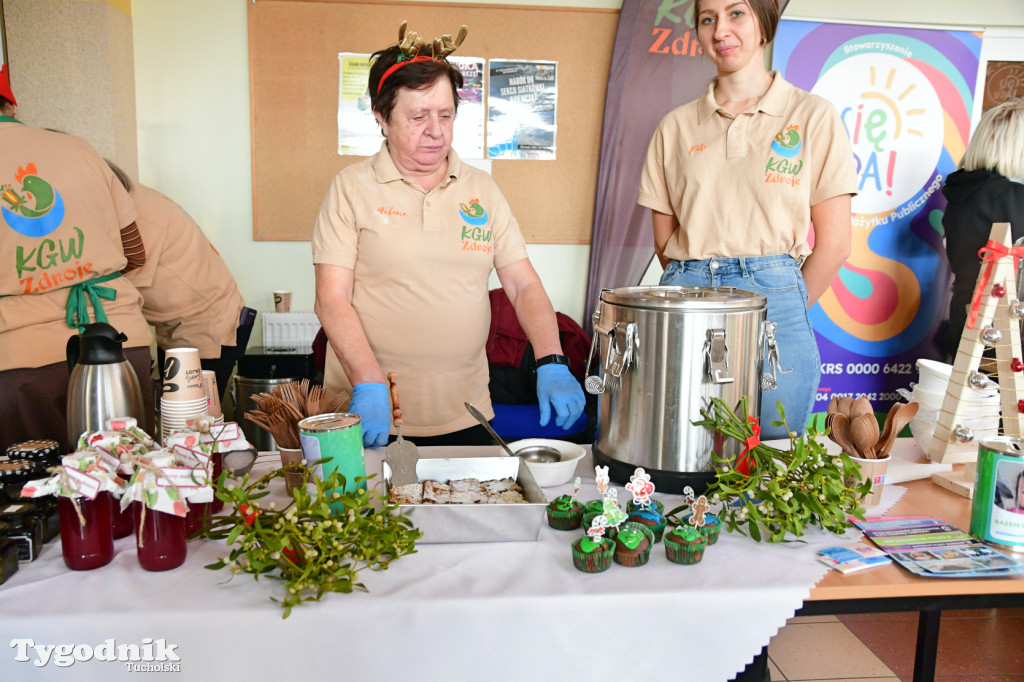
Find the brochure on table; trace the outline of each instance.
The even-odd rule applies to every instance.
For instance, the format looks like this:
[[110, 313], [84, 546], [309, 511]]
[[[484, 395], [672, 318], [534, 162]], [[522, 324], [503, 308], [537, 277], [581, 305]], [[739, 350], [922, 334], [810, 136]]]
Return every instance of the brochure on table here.
[[904, 568], [924, 577], [996, 577], [1024, 573], [1024, 564], [984, 544], [958, 528], [938, 518], [919, 516], [899, 517], [870, 517], [856, 523], [873, 542]]

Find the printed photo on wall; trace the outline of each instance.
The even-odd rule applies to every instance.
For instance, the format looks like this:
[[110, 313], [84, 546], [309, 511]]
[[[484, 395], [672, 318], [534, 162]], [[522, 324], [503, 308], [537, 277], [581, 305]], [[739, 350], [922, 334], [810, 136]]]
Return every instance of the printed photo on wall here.
[[484, 159], [485, 89], [486, 60], [482, 58], [453, 56], [448, 57], [448, 61], [459, 69], [463, 77], [463, 87], [458, 90], [460, 99], [454, 127], [452, 147], [462, 159]]
[[489, 158], [551, 160], [556, 159], [557, 101], [557, 62], [492, 59], [489, 63], [488, 121], [487, 126], [487, 152]]
[[338, 142], [338, 155], [349, 155], [370, 156], [379, 151], [383, 138], [372, 112], [368, 84], [370, 61], [370, 54], [339, 53]]

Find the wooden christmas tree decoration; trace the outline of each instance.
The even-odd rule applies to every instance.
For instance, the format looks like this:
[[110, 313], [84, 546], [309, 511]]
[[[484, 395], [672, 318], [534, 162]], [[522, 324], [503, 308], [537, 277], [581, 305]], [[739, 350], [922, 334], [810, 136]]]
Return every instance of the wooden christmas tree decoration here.
[[1003, 435], [1020, 436], [1024, 430], [1024, 416], [1021, 412], [1024, 382], [1020, 335], [1020, 321], [1024, 314], [1024, 304], [1017, 299], [1016, 272], [1024, 247], [1012, 247], [1011, 223], [994, 223], [989, 242], [983, 250], [982, 266], [967, 323], [962, 335], [928, 455], [934, 461], [945, 463], [968, 463], [963, 471], [932, 475], [933, 482], [965, 497], [972, 497], [978, 451], [978, 440], [971, 425], [971, 418], [964, 416], [963, 401], [973, 391], [981, 390], [989, 386], [988, 376], [979, 371], [979, 365], [985, 346], [994, 346], [999, 385]]

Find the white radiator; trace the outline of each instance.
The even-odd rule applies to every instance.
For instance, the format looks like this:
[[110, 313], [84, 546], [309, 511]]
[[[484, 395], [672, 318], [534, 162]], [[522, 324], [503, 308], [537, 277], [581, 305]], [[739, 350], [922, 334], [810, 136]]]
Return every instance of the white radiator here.
[[293, 349], [300, 351], [310, 351], [314, 340], [321, 326], [316, 314], [312, 312], [290, 312], [286, 313], [264, 312], [262, 318], [263, 347], [276, 350]]

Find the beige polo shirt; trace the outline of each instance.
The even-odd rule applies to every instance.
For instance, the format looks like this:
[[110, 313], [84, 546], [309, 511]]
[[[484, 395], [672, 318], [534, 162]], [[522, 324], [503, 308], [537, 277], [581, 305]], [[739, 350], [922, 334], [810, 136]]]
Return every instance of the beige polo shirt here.
[[[403, 414], [403, 435], [436, 436], [477, 425], [462, 403], [471, 401], [489, 417], [493, 416], [488, 392], [489, 372], [485, 350], [490, 318], [488, 279], [490, 271], [527, 258], [524, 239], [504, 197], [488, 174], [463, 164], [453, 149], [448, 154], [448, 177], [430, 193], [399, 173], [384, 145], [377, 155], [339, 171], [328, 191], [316, 223], [312, 243], [314, 261], [354, 270], [353, 304], [377, 360], [385, 372], [396, 371]], [[340, 364], [329, 347], [324, 382], [330, 390], [352, 390]]]
[[638, 196], [638, 204], [678, 218], [680, 226], [666, 244], [665, 256], [674, 260], [700, 260], [715, 257], [786, 254], [799, 258], [811, 253], [807, 240], [811, 206], [837, 195], [857, 193], [855, 161], [849, 137], [834, 107], [827, 100], [794, 87], [773, 71], [774, 82], [756, 106], [736, 116], [718, 107], [714, 97], [714, 80], [705, 95], [672, 111], [660, 121], [650, 144], [642, 174]]
[[138, 212], [137, 225], [147, 249], [147, 260], [144, 266], [126, 274], [137, 287], [143, 298], [142, 312], [148, 322], [155, 327], [158, 346], [164, 349], [179, 347], [196, 347], [202, 359], [215, 359], [221, 356], [221, 346], [236, 346], [236, 331], [244, 301], [227, 265], [199, 227], [181, 207], [155, 190], [135, 183], [130, 194]]
[[[126, 191], [97, 152], [83, 140], [70, 135], [29, 127], [17, 122], [4, 121], [0, 123], [0, 297], [0, 370], [38, 367], [66, 360], [66, 340], [79, 332], [66, 324], [66, 307], [70, 286], [124, 269], [126, 263], [119, 230], [135, 221], [136, 211]], [[122, 276], [97, 286], [108, 322], [128, 337], [125, 348], [150, 346], [152, 336], [141, 312], [141, 296], [129, 280]], [[87, 304], [90, 321], [97, 321], [92, 302]]]

